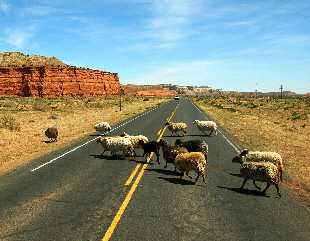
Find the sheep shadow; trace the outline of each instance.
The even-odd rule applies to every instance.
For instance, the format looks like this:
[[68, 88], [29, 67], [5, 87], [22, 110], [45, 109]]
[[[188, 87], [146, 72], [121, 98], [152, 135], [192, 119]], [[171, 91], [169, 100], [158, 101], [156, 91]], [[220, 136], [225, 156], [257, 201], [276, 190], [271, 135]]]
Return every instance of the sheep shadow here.
[[101, 155], [89, 155], [97, 159], [112, 160], [124, 160], [126, 159], [121, 156], [115, 155], [111, 156], [107, 155], [103, 155], [99, 154]]
[[193, 185], [197, 184], [195, 182], [184, 179], [177, 178], [171, 177], [173, 178], [161, 177], [157, 177], [158, 179], [162, 179], [173, 184], [184, 185]]
[[238, 174], [229, 173], [229, 175], [237, 177], [241, 177], [241, 176], [238, 172]]
[[232, 188], [220, 186], [216, 186], [219, 188], [226, 189], [240, 194], [252, 196], [258, 196], [267, 197], [271, 197], [265, 193], [261, 192], [262, 191], [251, 189], [253, 190], [243, 188], [242, 190], [239, 186], [239, 188]]
[[51, 143], [55, 143], [57, 141], [52, 141], [48, 140], [50, 141], [40, 141], [43, 143], [50, 144]]
[[179, 173], [175, 171], [164, 169], [145, 169], [148, 171], [155, 172], [166, 175], [180, 176], [180, 173]]

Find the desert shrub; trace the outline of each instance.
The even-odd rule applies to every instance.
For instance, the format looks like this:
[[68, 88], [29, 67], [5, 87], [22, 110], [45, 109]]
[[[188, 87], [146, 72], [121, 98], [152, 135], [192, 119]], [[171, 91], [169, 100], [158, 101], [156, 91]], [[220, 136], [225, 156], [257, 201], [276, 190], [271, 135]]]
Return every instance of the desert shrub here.
[[88, 102], [87, 105], [88, 108], [103, 108], [106, 106], [102, 103], [98, 102]]
[[47, 103], [43, 102], [35, 102], [33, 106], [33, 109], [39, 111], [45, 112], [50, 110], [50, 107]]
[[1, 119], [1, 124], [4, 128], [14, 131], [19, 131], [21, 130], [21, 126], [19, 122], [16, 121], [14, 117], [3, 116]]
[[3, 107], [14, 108], [16, 108], [18, 105], [18, 103], [14, 101], [10, 100], [7, 101], [3, 103]]

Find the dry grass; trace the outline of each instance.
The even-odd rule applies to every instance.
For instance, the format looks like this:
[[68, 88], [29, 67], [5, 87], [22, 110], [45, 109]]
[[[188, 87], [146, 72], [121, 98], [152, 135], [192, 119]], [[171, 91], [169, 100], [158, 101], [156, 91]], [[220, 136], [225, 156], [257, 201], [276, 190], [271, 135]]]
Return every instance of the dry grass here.
[[[80, 138], [95, 132], [93, 125], [101, 121], [106, 121], [113, 125], [123, 120], [163, 103], [168, 100], [161, 98], [149, 98], [148, 102], [141, 98], [122, 98], [122, 111], [120, 111], [119, 102], [119, 98], [49, 98], [45, 99], [37, 98], [0, 98], [0, 132], [1, 136], [0, 143], [0, 150], [1, 154], [0, 161], [1, 168], [0, 173], [6, 172], [20, 165], [25, 165], [35, 158], [44, 155], [61, 147], [67, 145]], [[57, 142], [52, 143], [48, 143], [49, 139], [45, 136], [43, 131], [50, 126], [56, 126], [59, 130], [59, 137]], [[18, 124], [20, 127], [20, 131], [6, 128], [3, 122], [14, 119], [13, 127]]]
[[310, 105], [310, 98], [281, 99], [261, 98], [197, 98], [193, 101], [214, 119], [222, 128], [227, 134], [233, 138], [240, 148], [246, 148], [251, 150], [264, 151], [275, 151], [281, 154], [284, 160], [285, 172], [287, 177], [283, 185], [289, 187], [294, 191], [310, 200], [310, 113], [309, 109]]

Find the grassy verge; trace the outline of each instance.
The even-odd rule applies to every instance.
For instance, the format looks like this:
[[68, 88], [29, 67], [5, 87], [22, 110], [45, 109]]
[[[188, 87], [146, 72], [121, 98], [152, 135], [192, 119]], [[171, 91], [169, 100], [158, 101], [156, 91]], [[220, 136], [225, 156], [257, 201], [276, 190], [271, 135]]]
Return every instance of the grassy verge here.
[[194, 98], [193, 100], [196, 104], [213, 118], [237, 143], [242, 148], [259, 151], [275, 151], [281, 154], [284, 160], [285, 170], [287, 178], [283, 184], [290, 188], [296, 193], [310, 200], [310, 113], [309, 109], [310, 105], [310, 98], [281, 99], [261, 98]]
[[[160, 98], [147, 98], [149, 99], [129, 97], [122, 98], [122, 108], [121, 112], [119, 98], [103, 97], [105, 98], [32, 98], [2, 97], [0, 100], [0, 132], [1, 136], [0, 143], [0, 150], [1, 154], [0, 161], [0, 173], [11, 170], [18, 166], [27, 164], [36, 157], [42, 156], [63, 146], [67, 145], [80, 138], [95, 132], [93, 125], [101, 121], [106, 121], [113, 125], [117, 123], [163, 103], [170, 99]], [[53, 143], [48, 143], [49, 139], [45, 136], [43, 131], [50, 126], [54, 126], [58, 128], [59, 132], [59, 137], [57, 142]]]

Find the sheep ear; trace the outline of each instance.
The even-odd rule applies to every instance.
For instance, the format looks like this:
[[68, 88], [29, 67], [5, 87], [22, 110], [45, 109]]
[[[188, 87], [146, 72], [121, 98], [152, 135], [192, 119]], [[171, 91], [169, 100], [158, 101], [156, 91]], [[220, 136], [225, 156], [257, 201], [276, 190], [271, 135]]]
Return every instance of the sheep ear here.
[[244, 149], [240, 154], [240, 156], [246, 156], [244, 155], [248, 154], [248, 150], [246, 149]]

